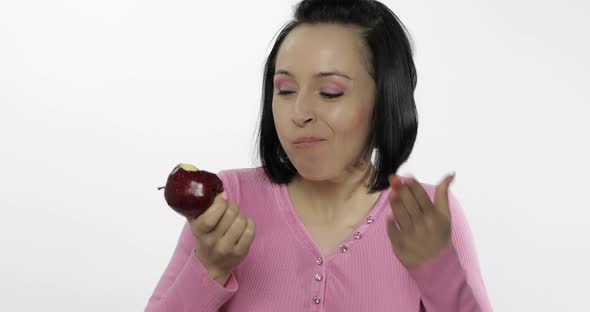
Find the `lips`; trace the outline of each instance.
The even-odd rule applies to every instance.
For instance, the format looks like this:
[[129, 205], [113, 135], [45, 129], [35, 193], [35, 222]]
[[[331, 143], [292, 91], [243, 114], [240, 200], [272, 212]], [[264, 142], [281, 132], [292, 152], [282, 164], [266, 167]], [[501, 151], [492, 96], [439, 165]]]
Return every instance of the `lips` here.
[[326, 139], [319, 137], [303, 137], [296, 139], [294, 142], [294, 144], [305, 143], [311, 143], [320, 141], [324, 141]]

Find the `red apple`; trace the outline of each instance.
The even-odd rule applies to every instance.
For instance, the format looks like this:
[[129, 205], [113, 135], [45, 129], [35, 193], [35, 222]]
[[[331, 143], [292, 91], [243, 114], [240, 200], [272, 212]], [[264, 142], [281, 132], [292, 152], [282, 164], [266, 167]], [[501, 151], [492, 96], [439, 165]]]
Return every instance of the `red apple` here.
[[164, 188], [165, 192], [164, 196], [167, 203], [173, 210], [190, 219], [196, 218], [211, 206], [216, 196], [224, 190], [222, 181], [216, 174], [197, 169], [194, 165], [182, 163], [175, 167], [168, 177], [165, 187], [159, 187], [158, 190]]

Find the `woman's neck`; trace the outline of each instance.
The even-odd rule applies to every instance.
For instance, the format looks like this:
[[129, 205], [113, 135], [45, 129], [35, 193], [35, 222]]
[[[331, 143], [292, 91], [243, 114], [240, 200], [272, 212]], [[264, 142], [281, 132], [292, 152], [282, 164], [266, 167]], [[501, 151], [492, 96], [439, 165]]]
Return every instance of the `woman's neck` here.
[[307, 180], [298, 175], [294, 179], [289, 186], [291, 196], [294, 203], [296, 202], [296, 208], [301, 215], [313, 216], [318, 223], [327, 224], [331, 224], [341, 222], [346, 222], [351, 218], [356, 219], [356, 213], [365, 215], [367, 207], [367, 201], [373, 202], [379, 197], [380, 193], [369, 194], [368, 182], [374, 167], [369, 161], [369, 165], [349, 170], [338, 177], [329, 180], [319, 181], [315, 181]]

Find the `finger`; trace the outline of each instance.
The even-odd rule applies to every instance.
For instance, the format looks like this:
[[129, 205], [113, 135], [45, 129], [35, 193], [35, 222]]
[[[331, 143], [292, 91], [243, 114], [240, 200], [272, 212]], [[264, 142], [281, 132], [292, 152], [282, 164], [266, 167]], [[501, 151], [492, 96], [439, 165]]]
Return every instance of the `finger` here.
[[434, 209], [434, 205], [428, 194], [423, 187], [414, 177], [410, 177], [406, 184], [414, 196], [414, 198], [418, 204], [423, 214], [424, 213], [430, 212]]
[[403, 205], [407, 210], [409, 215], [413, 222], [422, 216], [422, 211], [412, 193], [409, 188], [407, 184], [402, 184], [399, 188], [399, 192], [402, 203], [403, 201]]
[[245, 229], [240, 238], [236, 244], [235, 249], [236, 254], [241, 255], [245, 255], [248, 251], [250, 247], [255, 236], [256, 231], [256, 227], [254, 222], [250, 219], [247, 219], [247, 225]]
[[230, 245], [233, 248], [239, 239], [245, 229], [247, 225], [247, 219], [244, 215], [239, 213], [237, 217], [234, 220], [232, 224], [223, 236], [220, 238], [219, 242], [221, 243]]
[[385, 219], [387, 220], [388, 225], [392, 225], [394, 230], [399, 231], [400, 228], [398, 222], [394, 216], [392, 216]]
[[412, 227], [412, 222], [407, 210], [403, 205], [402, 201], [396, 188], [396, 185], [400, 185], [399, 178], [393, 176], [390, 180], [391, 187], [392, 187], [390, 200], [390, 204], [393, 214], [395, 218], [398, 222], [400, 230], [408, 229]]
[[194, 223], [195, 231], [199, 234], [203, 235], [212, 232], [218, 224], [225, 213], [227, 206], [227, 202], [218, 194], [215, 198], [213, 204], [191, 223]]
[[388, 235], [390, 238], [394, 246], [399, 246], [399, 242], [401, 238], [400, 231], [400, 230], [396, 224], [395, 218], [391, 217], [392, 218], [387, 218], [386, 220]]
[[224, 215], [219, 223], [215, 228], [209, 235], [217, 239], [221, 238], [225, 234], [232, 224], [237, 216], [238, 216], [239, 210], [236, 204], [228, 203], [227, 208]]
[[448, 175], [437, 185], [435, 195], [435, 206], [446, 214], [450, 214], [448, 196], [448, 191], [450, 183], [454, 180], [455, 173]]

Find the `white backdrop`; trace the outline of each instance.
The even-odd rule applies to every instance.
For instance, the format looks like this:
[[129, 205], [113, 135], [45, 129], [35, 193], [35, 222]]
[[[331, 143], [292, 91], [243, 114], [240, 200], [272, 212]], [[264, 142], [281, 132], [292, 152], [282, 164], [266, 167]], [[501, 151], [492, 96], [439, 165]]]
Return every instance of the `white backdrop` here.
[[[208, 171], [257, 166], [254, 140], [259, 110], [263, 61], [278, 30], [290, 17], [295, 1], [160, 1], [0, 0], [0, 311], [142, 311], [173, 251], [184, 220], [166, 206], [161, 190], [168, 173], [178, 162], [190, 162]], [[399, 173], [415, 175], [421, 182], [436, 183], [447, 173], [456, 169], [457, 176], [452, 188], [464, 208], [474, 236], [488, 294], [496, 311], [578, 311], [587, 306], [589, 249], [588, 162], [590, 45], [588, 41], [590, 3], [583, 1], [494, 0], [404, 1], [383, 1], [400, 17], [413, 35], [418, 78], [416, 97], [419, 114], [419, 132], [414, 152]]]

